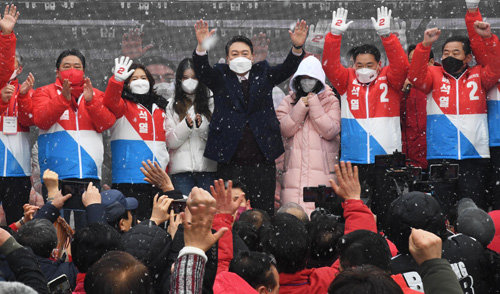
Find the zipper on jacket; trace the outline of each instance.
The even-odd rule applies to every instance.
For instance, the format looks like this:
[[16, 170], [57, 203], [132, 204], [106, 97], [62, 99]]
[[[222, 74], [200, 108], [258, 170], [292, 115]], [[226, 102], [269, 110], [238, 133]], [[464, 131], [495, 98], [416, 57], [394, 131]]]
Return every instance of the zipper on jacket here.
[[457, 118], [457, 126], [458, 152], [458, 160], [461, 160], [461, 148], [460, 129], [459, 127], [460, 123], [460, 114], [459, 109], [460, 111], [459, 104], [459, 82], [460, 76], [459, 79], [456, 79], [456, 90], [455, 88], [456, 94], [456, 100]]
[[79, 129], [78, 112], [78, 108], [80, 104], [81, 99], [83, 95], [82, 93], [78, 100], [77, 109], [75, 112], [75, 117], [77, 136], [76, 134], [77, 140], [78, 150], [79, 168], [79, 173], [80, 177], [78, 178], [82, 179], [83, 178], [82, 163], [81, 154], [80, 135]]
[[[370, 86], [368, 83], [365, 96], [365, 102], [367, 121], [366, 125], [368, 129], [370, 126], [369, 119], [369, 100], [368, 98], [369, 94], [369, 90]], [[371, 163], [370, 152], [370, 132], [371, 131], [367, 130], [367, 163], [369, 164]]]
[[154, 164], [155, 158], [155, 154], [156, 144], [154, 144], [156, 142], [155, 127], [155, 123], [153, 113], [154, 115], [155, 109], [156, 104], [153, 104], [151, 113], [146, 107], [139, 103], [151, 116], [153, 129], [153, 145], [152, 144], [153, 151], [152, 149], [153, 156], [152, 161]]

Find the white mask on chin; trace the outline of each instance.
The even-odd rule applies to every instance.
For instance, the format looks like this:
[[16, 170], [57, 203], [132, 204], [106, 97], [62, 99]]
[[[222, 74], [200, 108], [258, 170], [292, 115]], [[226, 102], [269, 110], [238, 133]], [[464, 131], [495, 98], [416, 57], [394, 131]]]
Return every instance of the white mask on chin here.
[[195, 79], [190, 78], [185, 80], [182, 83], [182, 88], [184, 92], [188, 94], [192, 94], [195, 93], [196, 90], [199, 82]]
[[314, 89], [316, 85], [318, 80], [317, 80], [313, 78], [303, 78], [300, 80], [300, 84], [302, 88], [302, 90], [306, 93], [310, 93]]
[[356, 70], [356, 76], [359, 82], [366, 84], [371, 82], [376, 79], [378, 74], [376, 70], [368, 68], [361, 68]]
[[252, 65], [252, 61], [249, 59], [245, 57], [238, 57], [233, 59], [229, 62], [229, 68], [234, 72], [238, 74], [243, 74], [251, 70]]
[[148, 93], [150, 88], [149, 80], [139, 79], [131, 82], [130, 82], [129, 86], [132, 93], [134, 94], [138, 94], [140, 95]]
[[174, 97], [175, 89], [175, 84], [172, 82], [168, 83], [164, 82], [160, 83], [155, 84], [153, 89], [154, 89], [156, 93], [166, 99], [170, 99], [170, 98]]

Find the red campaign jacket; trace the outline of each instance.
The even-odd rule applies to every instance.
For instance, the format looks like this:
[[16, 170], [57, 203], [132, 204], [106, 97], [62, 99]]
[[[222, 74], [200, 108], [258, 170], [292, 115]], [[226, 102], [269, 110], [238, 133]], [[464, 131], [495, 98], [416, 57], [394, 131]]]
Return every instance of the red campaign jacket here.
[[[492, 59], [488, 65], [469, 68], [457, 79], [445, 72], [443, 68], [438, 66], [428, 66], [428, 59], [431, 48], [419, 43], [415, 50], [408, 77], [416, 89], [428, 94], [427, 101], [427, 159], [452, 159], [459, 160], [473, 158], [489, 158], [488, 134], [486, 100], [486, 91], [494, 86], [500, 77], [500, 58]], [[492, 51], [500, 57], [500, 44], [497, 37], [494, 35], [490, 38], [483, 40], [484, 44]]]
[[225, 272], [218, 273], [215, 279], [213, 289], [214, 294], [257, 294], [258, 292], [248, 284], [245, 280], [235, 273], [224, 271]]
[[40, 168], [42, 175], [45, 169], [51, 169], [58, 173], [60, 179], [75, 178], [83, 179], [87, 178], [100, 179], [104, 150], [101, 133], [112, 126], [117, 118], [103, 105], [102, 101], [104, 96], [113, 94], [108, 91], [104, 93], [94, 88], [94, 95], [92, 101], [86, 102], [82, 95], [76, 102], [73, 98], [70, 102], [62, 95], [62, 85], [58, 78], [55, 83], [38, 88], [33, 95], [33, 118], [35, 125], [41, 128], [38, 139]]
[[323, 66], [325, 73], [332, 84], [341, 95], [341, 121], [342, 125], [341, 138], [342, 161], [349, 161], [359, 164], [372, 164], [376, 155], [382, 155], [391, 154], [397, 150], [401, 151], [400, 103], [402, 94], [401, 89], [405, 81], [409, 65], [407, 57], [397, 37], [392, 34], [381, 39], [391, 65], [383, 67], [375, 80], [368, 84], [360, 84], [357, 79], [355, 69], [343, 67], [340, 61], [341, 36], [328, 33], [325, 39], [323, 58]]
[[217, 274], [229, 270], [229, 265], [233, 257], [233, 246], [232, 225], [234, 219], [232, 215], [228, 214], [216, 214], [212, 224], [212, 228], [217, 231], [225, 227], [229, 229], [226, 232], [218, 241], [218, 259]]
[[0, 89], [6, 85], [15, 69], [15, 54], [16, 44], [17, 40], [15, 34], [13, 33], [6, 35], [0, 35], [0, 69], [1, 67], [0, 74]]
[[401, 112], [403, 153], [405, 153], [410, 164], [416, 167], [420, 167], [423, 169], [427, 169], [428, 165], [426, 157], [427, 155], [426, 128], [427, 121], [426, 110], [426, 94], [412, 87], [408, 93], [404, 97], [401, 106]]

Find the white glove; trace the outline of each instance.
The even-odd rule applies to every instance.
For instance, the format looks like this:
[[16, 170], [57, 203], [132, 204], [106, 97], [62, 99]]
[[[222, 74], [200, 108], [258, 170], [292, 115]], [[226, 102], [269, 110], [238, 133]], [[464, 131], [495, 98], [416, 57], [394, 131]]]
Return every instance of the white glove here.
[[338, 8], [337, 11], [333, 11], [332, 16], [331, 32], [335, 35], [341, 35], [347, 30], [349, 26], [353, 21], [351, 21], [347, 23], [347, 18], [348, 10], [347, 10], [343, 8]]
[[115, 58], [114, 76], [117, 81], [122, 82], [120, 81], [124, 81], [127, 79], [132, 75], [135, 70], [132, 70], [128, 71], [133, 62], [129, 57], [122, 56], [119, 58]]
[[386, 7], [382, 6], [383, 7], [377, 8], [377, 20], [375, 20], [372, 16], [371, 20], [374, 27], [376, 31], [379, 36], [389, 35], [390, 33], [390, 25], [392, 10], [390, 10]]
[[467, 9], [477, 9], [479, 4], [480, 0], [465, 0]]

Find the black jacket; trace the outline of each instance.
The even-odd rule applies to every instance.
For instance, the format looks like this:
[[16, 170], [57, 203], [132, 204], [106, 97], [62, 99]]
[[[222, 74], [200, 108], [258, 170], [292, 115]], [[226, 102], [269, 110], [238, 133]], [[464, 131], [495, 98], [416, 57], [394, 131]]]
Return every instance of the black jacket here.
[[42, 271], [48, 282], [58, 277], [63, 274], [67, 276], [72, 289], [74, 289], [76, 285], [76, 278], [78, 271], [74, 263], [70, 262], [65, 262], [61, 260], [55, 261], [51, 260], [47, 258], [36, 256], [36, 257]]
[[[495, 289], [500, 289], [495, 285], [494, 274], [492, 267], [488, 260], [485, 250], [479, 242], [472, 238], [461, 234], [455, 234], [443, 240], [442, 251], [443, 249], [442, 258], [447, 260], [451, 265], [464, 292], [465, 293], [497, 293]], [[392, 274], [403, 274], [403, 276], [419, 276], [417, 272], [418, 266], [410, 254], [401, 254], [393, 258], [391, 262], [391, 268]]]

